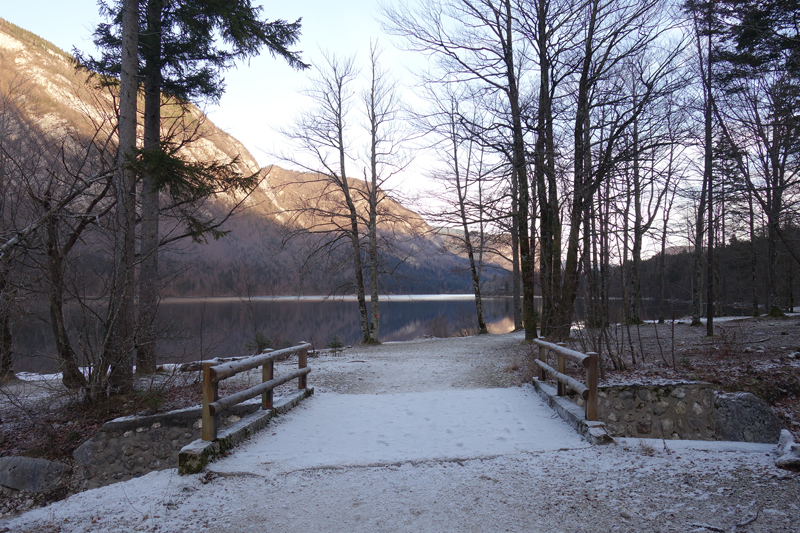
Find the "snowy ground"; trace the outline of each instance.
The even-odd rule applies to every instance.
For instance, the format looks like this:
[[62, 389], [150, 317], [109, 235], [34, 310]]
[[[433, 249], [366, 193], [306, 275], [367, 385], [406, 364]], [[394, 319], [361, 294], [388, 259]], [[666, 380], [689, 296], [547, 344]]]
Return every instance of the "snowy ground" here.
[[633, 441], [602, 447], [590, 447], [549, 410], [528, 386], [510, 387], [521, 336], [512, 334], [461, 339], [418, 341], [352, 349], [341, 356], [310, 359], [316, 395], [200, 475], [181, 477], [172, 469], [77, 495], [0, 524], [0, 531], [146, 531], [169, 532], [200, 531], [239, 532], [304, 531], [519, 531], [552, 532], [614, 531], [726, 531], [757, 516], [753, 522], [735, 531], [763, 532], [800, 531], [800, 477], [775, 468], [767, 447], [711, 446], [699, 451], [686, 443]]

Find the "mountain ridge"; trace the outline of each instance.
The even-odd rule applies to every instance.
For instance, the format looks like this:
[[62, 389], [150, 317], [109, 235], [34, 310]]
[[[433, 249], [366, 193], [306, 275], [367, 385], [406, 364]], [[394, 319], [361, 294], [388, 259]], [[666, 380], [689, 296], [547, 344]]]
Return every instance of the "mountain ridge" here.
[[[165, 106], [162, 131], [165, 136], [175, 132], [198, 132], [199, 136], [179, 149], [181, 156], [192, 161], [235, 161], [241, 174], [259, 176], [259, 184], [242, 203], [242, 212], [228, 220], [222, 228], [230, 234], [207, 244], [184, 243], [161, 254], [165, 277], [164, 296], [238, 295], [255, 291], [262, 294], [323, 294], [349, 291], [347, 253], [334, 251], [327, 257], [311, 257], [309, 250], [320, 245], [322, 237], [312, 237], [311, 230], [335, 228], [338, 213], [323, 221], [304, 205], [311, 199], [321, 197], [320, 187], [326, 179], [322, 175], [285, 169], [275, 165], [261, 168], [242, 143], [216, 126], [195, 106], [190, 104], [185, 115], [173, 114], [174, 107]], [[114, 139], [114, 95], [84, 71], [78, 70], [74, 57], [40, 37], [0, 18], [0, 91], [16, 94], [24, 105], [24, 118], [50, 138], [62, 137], [77, 149], [82, 141], [99, 133]], [[418, 213], [403, 206], [385, 194], [381, 204], [385, 222], [379, 225], [381, 238], [393, 246], [382, 257], [385, 269], [395, 274], [384, 282], [384, 292], [471, 292], [465, 259], [448, 251], [445, 243]], [[240, 196], [220, 195], [202, 207], [202, 212], [209, 216], [223, 216], [230, 207], [243, 200]], [[365, 214], [364, 181], [350, 179], [358, 210]], [[503, 276], [499, 269], [492, 277]]]

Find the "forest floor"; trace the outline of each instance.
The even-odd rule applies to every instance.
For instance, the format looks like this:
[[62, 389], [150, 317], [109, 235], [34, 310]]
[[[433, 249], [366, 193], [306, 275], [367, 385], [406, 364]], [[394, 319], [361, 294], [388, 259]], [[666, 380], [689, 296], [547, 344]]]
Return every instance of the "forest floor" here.
[[[800, 442], [800, 316], [793, 315], [782, 318], [754, 317], [740, 318], [725, 317], [714, 320], [714, 337], [708, 337], [705, 323], [701, 326], [690, 326], [688, 319], [663, 324], [647, 323], [629, 326], [617, 326], [609, 330], [601, 345], [601, 353], [623, 354], [614, 358], [605, 357], [601, 384], [643, 383], [654, 384], [659, 382], [683, 380], [711, 382], [726, 392], [750, 392], [769, 403]], [[598, 345], [598, 332], [579, 331], [574, 333], [570, 345], [576, 350], [587, 351]]]

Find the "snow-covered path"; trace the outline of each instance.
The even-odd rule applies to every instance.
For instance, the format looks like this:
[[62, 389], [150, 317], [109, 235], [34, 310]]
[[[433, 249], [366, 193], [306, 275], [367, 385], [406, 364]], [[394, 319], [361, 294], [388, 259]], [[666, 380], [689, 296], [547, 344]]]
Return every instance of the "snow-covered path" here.
[[542, 403], [529, 386], [511, 386], [510, 370], [520, 355], [518, 334], [392, 344], [348, 350], [344, 356], [310, 361], [316, 394], [201, 475], [180, 476], [172, 469], [79, 494], [0, 525], [0, 532], [204, 531], [223, 532], [453, 532], [476, 531], [575, 532], [594, 531], [655, 532], [727, 530], [756, 511], [759, 518], [740, 532], [800, 532], [800, 478], [775, 468], [772, 456], [763, 452], [697, 451], [673, 444], [592, 447], [584, 442]]
[[480, 342], [468, 338], [385, 344], [379, 347], [360, 347], [332, 361], [320, 361], [321, 371], [312, 374], [321, 391], [235, 451], [231, 456], [211, 465], [208, 469], [216, 473], [245, 473], [262, 475], [312, 468], [334, 468], [493, 457], [507, 454], [587, 447], [587, 443], [560, 421], [530, 387], [500, 387], [499, 370], [508, 366], [510, 354], [520, 343], [523, 335], [517, 334], [487, 337]]
[[553, 413], [539, 398], [530, 386], [506, 389], [475, 389], [380, 395], [322, 394], [300, 406], [273, 427], [252, 439], [230, 456], [208, 467], [213, 472], [243, 472], [264, 474], [312, 468], [396, 464], [406, 462], [441, 461], [491, 457], [517, 453], [588, 447], [575, 432], [553, 417]]

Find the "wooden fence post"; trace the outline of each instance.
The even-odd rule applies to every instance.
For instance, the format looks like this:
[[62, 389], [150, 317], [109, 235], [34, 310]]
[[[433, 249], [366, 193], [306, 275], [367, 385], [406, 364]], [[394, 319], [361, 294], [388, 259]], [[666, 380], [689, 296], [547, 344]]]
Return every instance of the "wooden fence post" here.
[[[557, 353], [557, 371], [562, 374], [565, 374], [566, 369], [565, 366], [565, 357], [561, 353]], [[566, 386], [559, 380], [557, 383], [557, 396], [564, 396], [566, 393]], [[566, 344], [562, 342], [556, 344], [561, 347], [566, 347]]]
[[599, 364], [599, 354], [595, 352], [589, 352], [586, 354], [589, 358], [589, 364], [587, 368], [587, 386], [589, 390], [588, 394], [588, 398], [586, 402], [586, 418], [589, 422], [598, 420], [598, 408], [599, 400], [598, 396]]
[[[539, 346], [539, 360], [546, 364], [547, 361], [546, 356], [546, 348], [543, 346]], [[539, 376], [540, 381], [547, 381], [547, 373], [544, 369], [540, 367], [540, 378]]]
[[[274, 361], [270, 360], [262, 366], [262, 383], [272, 380], [274, 376]], [[270, 390], [262, 394], [262, 410], [267, 410], [272, 408], [273, 404], [273, 390]]]
[[203, 365], [202, 413], [202, 440], [209, 441], [215, 440], [217, 436], [218, 420], [218, 416], [211, 414], [209, 404], [218, 400], [218, 384], [213, 378], [211, 369], [214, 364], [206, 362]]
[[[307, 367], [307, 356], [308, 352], [307, 348], [303, 348], [298, 354], [298, 368], [302, 369]], [[298, 389], [303, 390], [307, 388], [307, 375], [304, 374], [298, 378]]]

